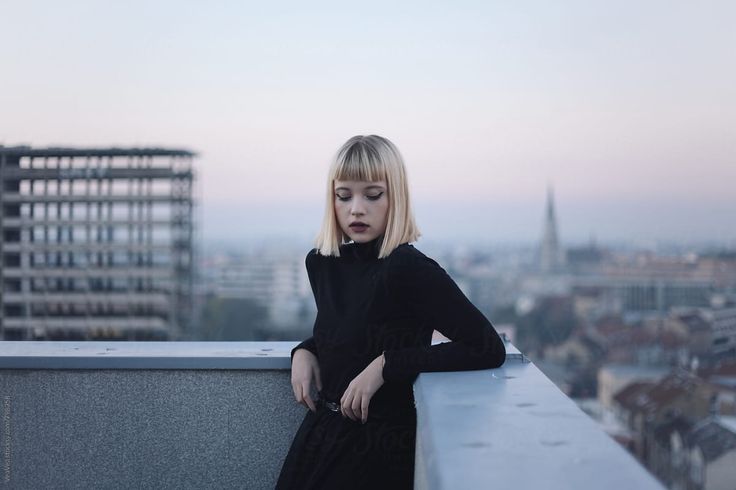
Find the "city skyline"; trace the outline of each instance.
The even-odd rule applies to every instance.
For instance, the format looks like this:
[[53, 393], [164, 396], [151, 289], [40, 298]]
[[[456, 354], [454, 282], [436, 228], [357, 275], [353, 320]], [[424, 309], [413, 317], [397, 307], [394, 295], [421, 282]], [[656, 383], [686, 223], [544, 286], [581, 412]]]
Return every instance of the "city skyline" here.
[[492, 2], [373, 4], [370, 9], [334, 3], [269, 5], [229, 2], [217, 6], [166, 2], [113, 5], [79, 1], [66, 3], [7, 1], [3, 7], [8, 24], [0, 34], [5, 70], [0, 85], [0, 144], [44, 146], [156, 146], [189, 148], [201, 154], [197, 161], [202, 239], [209, 242], [275, 234], [309, 237], [319, 231], [328, 161], [341, 143], [354, 134], [380, 133], [396, 142], [405, 158], [422, 239], [533, 242], [541, 238], [546, 185], [554, 185], [561, 244], [585, 242], [592, 236], [602, 242], [700, 241], [734, 245], [736, 229], [733, 225], [736, 124], [736, 71], [730, 47], [736, 44], [736, 33], [730, 26], [736, 5], [721, 0], [697, 6], [688, 2], [570, 2], [558, 6], [539, 1], [511, 5]]
[[[651, 214], [649, 219], [638, 220], [644, 205], [639, 201], [596, 200], [571, 202], [555, 194], [555, 205], [560, 244], [564, 247], [589, 245], [638, 247], [649, 248], [671, 245], [698, 247], [736, 247], [736, 239], [726, 220], [733, 214], [728, 203], [703, 203], [699, 206], [692, 206], [687, 202], [676, 203], [654, 202], [647, 212]], [[447, 245], [454, 242], [463, 245], [538, 246], [543, 236], [545, 198], [543, 193], [538, 200], [527, 202], [503, 202], [447, 203], [415, 199], [414, 206], [419, 228], [423, 234], [416, 243], [420, 244], [429, 242]], [[248, 203], [237, 209], [228, 204], [209, 206], [208, 213], [200, 218], [205, 220], [198, 233], [206, 246], [218, 244], [233, 247], [242, 242], [257, 243], [265, 239], [289, 241], [308, 246], [319, 230], [323, 214], [324, 201], [316, 199], [320, 202], [296, 201], [264, 208], [264, 203]], [[678, 226], [684, 220], [688, 220], [688, 226]], [[256, 211], [248, 213], [249, 205]]]

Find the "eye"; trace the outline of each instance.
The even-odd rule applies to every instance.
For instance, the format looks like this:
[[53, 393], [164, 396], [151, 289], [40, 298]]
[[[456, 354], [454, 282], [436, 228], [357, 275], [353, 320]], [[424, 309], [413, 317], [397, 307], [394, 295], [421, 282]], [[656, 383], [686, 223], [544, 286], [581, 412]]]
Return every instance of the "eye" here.
[[336, 194], [336, 197], [341, 201], [347, 201], [349, 200], [351, 196], [341, 196], [338, 194]]
[[378, 200], [383, 194], [383, 192], [380, 193], [375, 195], [367, 195], [366, 197], [370, 200]]

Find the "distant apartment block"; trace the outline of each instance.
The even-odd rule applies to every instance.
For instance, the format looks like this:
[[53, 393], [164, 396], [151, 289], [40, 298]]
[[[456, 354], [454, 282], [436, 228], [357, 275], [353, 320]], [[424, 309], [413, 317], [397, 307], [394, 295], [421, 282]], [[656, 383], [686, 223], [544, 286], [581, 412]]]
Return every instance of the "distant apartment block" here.
[[108, 148], [102, 149], [7, 147], [0, 146], [0, 338], [6, 340], [97, 339], [174, 340], [185, 338], [191, 326], [193, 273], [193, 153], [185, 150], [153, 148]]
[[624, 311], [654, 311], [663, 313], [674, 307], [684, 306], [697, 307], [708, 307], [716, 299], [736, 290], [736, 260], [702, 257], [692, 260], [677, 258], [653, 257], [631, 257], [624, 260], [602, 262], [594, 268], [579, 272], [573, 281], [573, 288], [578, 289], [596, 290], [614, 295], [619, 301]]
[[306, 317], [311, 317], [316, 310], [305, 267], [303, 249], [292, 251], [271, 253], [266, 250], [235, 255], [215, 255], [202, 262], [201, 273], [203, 280], [204, 294], [213, 298], [250, 300], [266, 309], [269, 328], [275, 332], [288, 332], [303, 326]]

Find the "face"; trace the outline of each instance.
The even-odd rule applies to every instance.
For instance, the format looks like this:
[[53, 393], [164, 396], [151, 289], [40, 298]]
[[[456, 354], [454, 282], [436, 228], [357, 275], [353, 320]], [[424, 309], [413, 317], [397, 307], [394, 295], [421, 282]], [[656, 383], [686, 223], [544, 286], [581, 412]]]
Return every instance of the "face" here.
[[[365, 181], [346, 181], [334, 180], [334, 204], [336, 216], [343, 233], [356, 242], [363, 243], [374, 239], [382, 235], [386, 229], [389, 205], [386, 181], [371, 182]], [[358, 226], [360, 222], [363, 226]]]

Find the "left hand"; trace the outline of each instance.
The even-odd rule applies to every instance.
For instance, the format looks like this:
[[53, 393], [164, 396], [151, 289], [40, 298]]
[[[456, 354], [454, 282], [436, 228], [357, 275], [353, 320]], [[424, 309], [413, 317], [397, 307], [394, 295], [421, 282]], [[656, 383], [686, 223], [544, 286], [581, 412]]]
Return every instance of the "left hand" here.
[[382, 374], [384, 362], [383, 354], [373, 361], [356, 377], [349, 384], [340, 400], [341, 412], [343, 416], [346, 416], [355, 421], [361, 420], [362, 424], [367, 421], [369, 404], [372, 397], [377, 390], [385, 383]]

